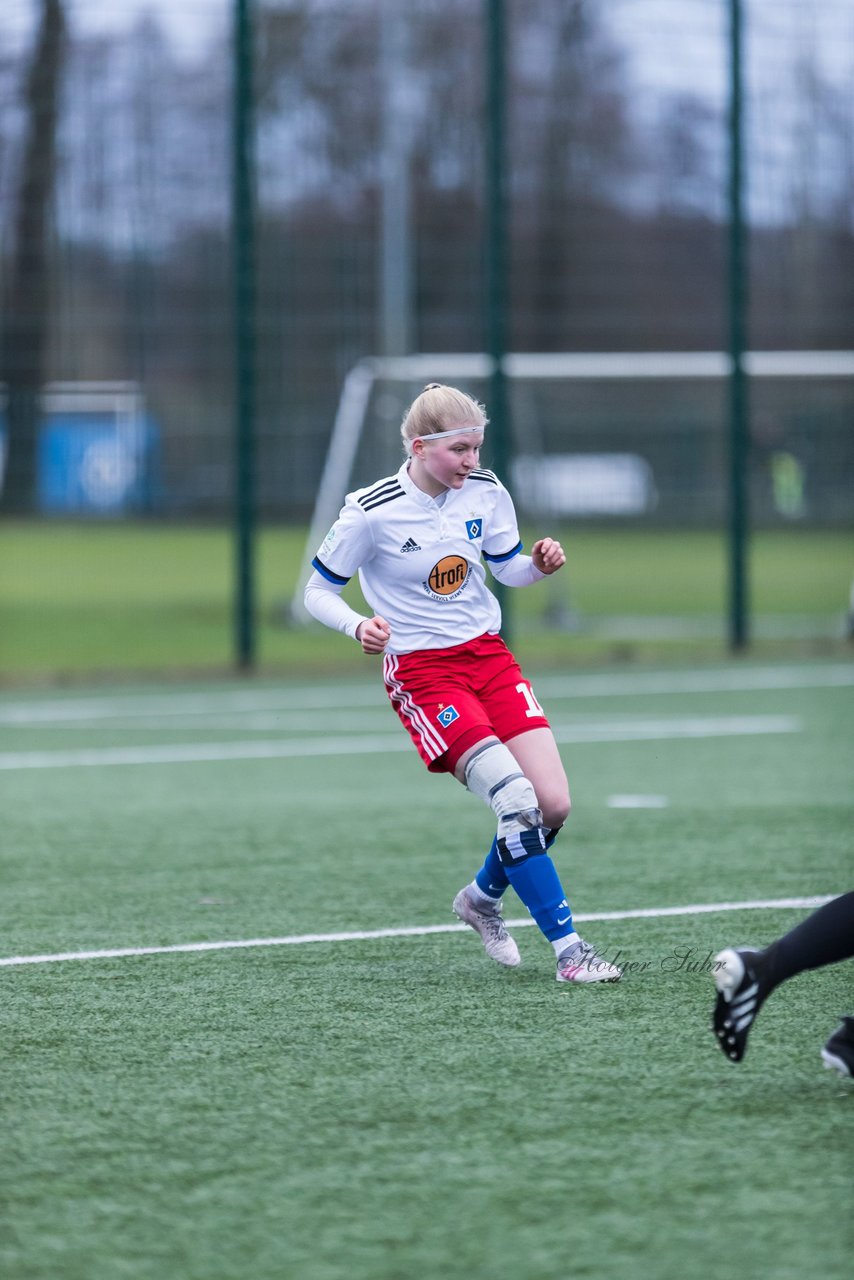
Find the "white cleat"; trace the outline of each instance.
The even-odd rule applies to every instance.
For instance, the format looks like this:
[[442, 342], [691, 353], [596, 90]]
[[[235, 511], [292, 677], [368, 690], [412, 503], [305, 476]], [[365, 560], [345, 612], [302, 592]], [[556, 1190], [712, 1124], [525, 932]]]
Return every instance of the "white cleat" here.
[[618, 982], [622, 976], [622, 970], [597, 954], [591, 945], [580, 939], [560, 955], [557, 964], [556, 981], [577, 984], [583, 984], [599, 982]]
[[465, 886], [455, 897], [452, 908], [458, 918], [475, 930], [480, 936], [487, 954], [498, 963], [507, 967], [517, 967], [520, 963], [521, 957], [516, 943], [508, 932], [501, 914], [500, 904], [496, 904], [495, 908], [474, 901]]

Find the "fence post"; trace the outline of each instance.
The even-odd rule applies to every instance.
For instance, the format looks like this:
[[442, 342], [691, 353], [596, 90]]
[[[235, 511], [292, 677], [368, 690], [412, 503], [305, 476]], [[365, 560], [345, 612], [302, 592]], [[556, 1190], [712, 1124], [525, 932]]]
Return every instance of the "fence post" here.
[[254, 544], [255, 540], [255, 409], [256, 393], [255, 344], [255, 197], [252, 26], [251, 0], [235, 0], [234, 21], [232, 222], [232, 245], [234, 280], [235, 372], [235, 475], [234, 479], [235, 563], [234, 626], [236, 665], [242, 670], [251, 670], [255, 664]]
[[[506, 350], [506, 186], [505, 161], [506, 51], [504, 0], [485, 0], [486, 44], [486, 178], [484, 194], [486, 227], [485, 296], [486, 347], [492, 362], [488, 409], [490, 424], [488, 436], [490, 457], [496, 473], [503, 482], [509, 483], [510, 432], [506, 376], [504, 365]], [[502, 634], [509, 643], [512, 627], [508, 594], [500, 583], [494, 583], [494, 589], [502, 608]]]
[[747, 562], [749, 530], [749, 478], [750, 438], [747, 383], [744, 365], [748, 289], [746, 237], [743, 203], [743, 0], [729, 0], [730, 26], [729, 54], [730, 88], [729, 117], [729, 267], [728, 273], [730, 362], [729, 391], [729, 645], [734, 652], [745, 649], [749, 642]]

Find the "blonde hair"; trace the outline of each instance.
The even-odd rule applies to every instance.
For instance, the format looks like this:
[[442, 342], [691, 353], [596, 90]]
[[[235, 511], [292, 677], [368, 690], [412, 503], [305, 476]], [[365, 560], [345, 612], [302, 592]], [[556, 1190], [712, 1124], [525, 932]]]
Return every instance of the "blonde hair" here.
[[489, 423], [484, 407], [471, 397], [456, 388], [434, 383], [426, 386], [413, 402], [405, 414], [401, 426], [401, 434], [406, 455], [411, 454], [413, 440], [417, 438], [461, 427], [484, 428]]

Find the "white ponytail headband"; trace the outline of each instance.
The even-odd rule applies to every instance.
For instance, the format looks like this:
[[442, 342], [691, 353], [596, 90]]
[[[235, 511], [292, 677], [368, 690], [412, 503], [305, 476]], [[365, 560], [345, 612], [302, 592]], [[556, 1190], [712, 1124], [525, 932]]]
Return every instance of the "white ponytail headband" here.
[[411, 443], [419, 440], [428, 442], [434, 440], [466, 434], [474, 432], [484, 431], [485, 424], [469, 425], [443, 431], [416, 436], [412, 438]]

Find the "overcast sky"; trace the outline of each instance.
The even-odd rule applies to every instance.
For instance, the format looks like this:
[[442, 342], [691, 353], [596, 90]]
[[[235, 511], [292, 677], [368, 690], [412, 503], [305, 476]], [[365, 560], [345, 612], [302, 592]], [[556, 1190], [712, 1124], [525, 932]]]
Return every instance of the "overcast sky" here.
[[[715, 96], [725, 90], [725, 69], [717, 51], [724, 51], [727, 29], [728, 0], [609, 0], [604, 9], [612, 29], [629, 53], [639, 86], [662, 91], [686, 89], [704, 90]], [[754, 0], [745, 0], [747, 51], [761, 47], [764, 61], [783, 74], [802, 51], [813, 51], [828, 78], [837, 85], [851, 84], [854, 74], [854, 5], [848, 0], [828, 0], [821, 6], [801, 0], [771, 5]], [[185, 57], [202, 57], [211, 34], [231, 23], [235, 0], [74, 0], [69, 6], [70, 18], [77, 30], [121, 31], [131, 25], [144, 10], [154, 13], [176, 49]], [[37, 0], [4, 0], [0, 8], [0, 27], [6, 45], [19, 46], [29, 39]], [[674, 58], [667, 34], [678, 33], [679, 56]]]

